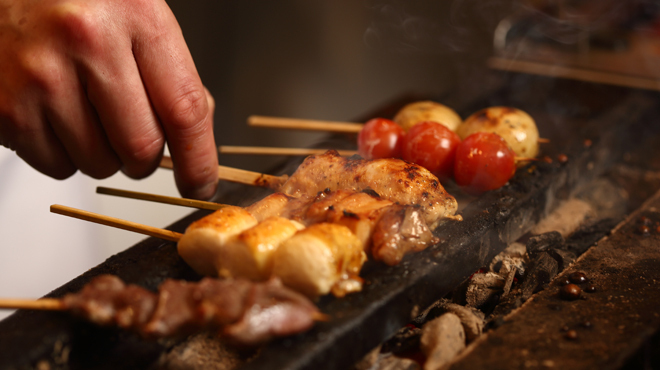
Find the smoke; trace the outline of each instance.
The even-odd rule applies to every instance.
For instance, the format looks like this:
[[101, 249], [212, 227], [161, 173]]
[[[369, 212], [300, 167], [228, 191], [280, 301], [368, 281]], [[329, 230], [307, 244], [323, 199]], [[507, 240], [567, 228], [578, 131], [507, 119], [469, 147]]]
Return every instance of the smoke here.
[[524, 19], [527, 23], [526, 33], [524, 36], [536, 39], [544, 39], [566, 45], [574, 45], [584, 42], [585, 37], [606, 33], [610, 35], [620, 31], [633, 29], [644, 23], [654, 19], [658, 15], [659, 3], [653, 0], [631, 0], [627, 1], [613, 0], [566, 0], [562, 1], [552, 0], [541, 0], [537, 1], [527, 1], [518, 3], [515, 17], [518, 22]]
[[634, 26], [630, 24], [631, 20], [639, 22], [658, 14], [659, 2], [652, 0], [467, 0], [436, 1], [372, 0], [367, 3], [371, 14], [371, 22], [364, 34], [364, 43], [370, 48], [384, 50], [397, 53], [469, 53], [492, 43], [493, 34], [499, 23], [509, 21], [516, 23], [522, 20], [526, 27], [518, 31], [518, 35], [555, 41], [561, 44], [570, 45], [577, 44], [583, 40], [585, 34], [592, 34], [618, 27], [627, 28]]
[[372, 2], [370, 6], [372, 20], [364, 35], [364, 42], [368, 47], [398, 53], [430, 53], [435, 54], [472, 52], [476, 48], [490, 43], [493, 29], [510, 7], [508, 2], [487, 0], [420, 1], [382, 0]]

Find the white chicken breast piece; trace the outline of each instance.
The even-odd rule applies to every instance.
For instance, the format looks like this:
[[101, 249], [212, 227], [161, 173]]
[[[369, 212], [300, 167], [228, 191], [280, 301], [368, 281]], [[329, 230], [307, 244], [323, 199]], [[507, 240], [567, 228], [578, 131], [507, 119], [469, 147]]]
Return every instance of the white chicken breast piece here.
[[257, 219], [251, 215], [248, 211], [243, 208], [234, 206], [228, 206], [216, 211], [215, 212], [192, 223], [187, 229], [177, 245], [178, 252], [185, 262], [195, 270], [198, 274], [209, 276], [218, 276], [218, 272], [215, 265], [216, 257], [218, 253], [230, 238], [257, 224]]
[[230, 278], [244, 278], [254, 281], [265, 281], [271, 276], [272, 268], [272, 256], [282, 242], [290, 238], [298, 231], [304, 228], [303, 224], [281, 217], [271, 217], [229, 239], [223, 247], [219, 249], [214, 262], [220, 276]]
[[366, 257], [362, 244], [352, 232], [345, 226], [328, 223], [318, 223], [298, 232], [294, 236], [282, 243], [273, 256], [273, 275], [281, 279], [285, 285], [310, 297], [317, 297], [331, 292], [336, 296], [340, 297], [353, 291], [360, 291], [362, 284], [358, 275]]

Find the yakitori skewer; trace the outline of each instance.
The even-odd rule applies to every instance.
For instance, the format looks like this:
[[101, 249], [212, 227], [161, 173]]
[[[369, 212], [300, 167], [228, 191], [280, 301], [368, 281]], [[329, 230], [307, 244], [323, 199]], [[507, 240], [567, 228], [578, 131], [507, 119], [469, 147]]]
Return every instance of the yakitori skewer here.
[[[319, 155], [325, 153], [329, 149], [298, 148], [261, 147], [253, 146], [219, 146], [218, 149], [220, 154], [238, 154], [261, 155], [272, 155], [295, 156], [300, 156]], [[350, 157], [359, 153], [355, 150], [336, 150], [340, 155]]]
[[256, 345], [277, 337], [295, 334], [308, 330], [317, 321], [326, 321], [330, 318], [319, 311], [310, 300], [286, 287], [277, 279], [271, 279], [265, 282], [251, 282], [242, 279], [224, 280], [205, 278], [198, 282], [167, 279], [159, 286], [157, 294], [137, 285], [126, 283], [115, 275], [98, 275], [77, 292], [67, 294], [60, 299], [0, 299], [0, 308], [50, 310], [63, 310], [101, 326], [117, 326], [148, 338], [162, 338], [188, 335], [199, 330], [214, 329], [228, 340], [240, 345]]
[[[250, 171], [224, 166], [218, 166], [218, 178], [222, 180], [244, 184], [270, 188], [273, 189], [279, 189], [284, 182], [289, 178], [286, 175], [280, 176], [271, 175]], [[171, 157], [164, 156], [161, 161], [160, 167], [169, 169], [173, 169], [173, 163]]]
[[170, 241], [177, 241], [182, 238], [182, 234], [174, 231], [158, 228], [129, 221], [95, 213], [61, 205], [54, 204], [50, 208], [51, 212], [96, 223], [121, 229], [139, 233], [146, 235], [151, 236]]
[[131, 191], [105, 187], [97, 187], [96, 192], [101, 194], [117, 196], [127, 198], [157, 202], [167, 204], [176, 205], [209, 210], [217, 210], [225, 207], [228, 205], [212, 202], [202, 201], [193, 199], [173, 197], [161, 195]]

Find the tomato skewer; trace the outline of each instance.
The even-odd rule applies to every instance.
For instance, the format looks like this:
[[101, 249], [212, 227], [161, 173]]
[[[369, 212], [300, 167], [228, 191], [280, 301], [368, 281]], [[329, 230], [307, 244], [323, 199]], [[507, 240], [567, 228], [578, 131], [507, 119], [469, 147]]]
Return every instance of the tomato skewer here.
[[487, 132], [478, 132], [469, 136], [457, 147], [454, 170], [454, 177], [457, 184], [470, 194], [477, 195], [489, 190], [497, 189], [506, 184], [513, 175], [516, 169], [515, 154], [502, 137], [496, 134]]
[[431, 121], [416, 123], [403, 138], [402, 158], [407, 161], [412, 162], [426, 168], [441, 180], [446, 180], [451, 178], [453, 174], [454, 160], [457, 147], [461, 141], [458, 135], [445, 126], [439, 123]]
[[400, 158], [403, 141], [404, 131], [398, 124], [390, 120], [382, 118], [374, 118], [366, 123], [358, 135], [358, 152], [364, 159], [393, 158]]

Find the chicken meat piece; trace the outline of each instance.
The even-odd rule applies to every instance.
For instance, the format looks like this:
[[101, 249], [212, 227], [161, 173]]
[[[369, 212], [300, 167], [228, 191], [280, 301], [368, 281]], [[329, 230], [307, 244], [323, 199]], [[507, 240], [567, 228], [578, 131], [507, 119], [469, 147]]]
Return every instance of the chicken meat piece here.
[[327, 194], [324, 198], [313, 203], [308, 207], [304, 218], [304, 222], [309, 225], [314, 223], [323, 222], [335, 223], [348, 227], [364, 245], [365, 249], [369, 248], [371, 244], [371, 236], [376, 223], [379, 221], [382, 211], [394, 203], [382, 199], [372, 192], [358, 192], [343, 190], [338, 190]]
[[382, 199], [372, 191], [360, 192], [356, 193], [344, 190], [339, 190], [326, 195], [321, 201], [311, 204], [307, 209], [307, 222], [329, 222], [347, 226], [362, 242], [366, 251], [372, 255], [375, 260], [382, 261], [389, 265], [397, 265], [406, 254], [420, 251], [439, 241], [432, 233], [421, 214], [421, 206], [402, 206]]
[[281, 279], [285, 285], [310, 297], [316, 297], [331, 292], [336, 296], [341, 297], [348, 293], [361, 290], [362, 281], [358, 276], [362, 266], [367, 259], [361, 241], [346, 227], [341, 225], [328, 223], [318, 223], [300, 231], [280, 245], [273, 257], [273, 275]]
[[229, 239], [246, 230], [258, 224], [257, 219], [244, 208], [233, 206], [228, 206], [218, 210], [213, 213], [194, 222], [187, 228], [184, 234], [179, 241], [177, 247], [179, 255], [183, 258], [185, 262], [195, 270], [198, 274], [209, 276], [218, 276], [218, 270], [216, 264], [218, 253]]
[[246, 210], [256, 218], [260, 222], [268, 218], [277, 216], [287, 218], [297, 219], [297, 215], [304, 211], [309, 204], [314, 200], [310, 197], [295, 197], [279, 192], [271, 194], [247, 207]]
[[336, 151], [329, 151], [324, 154], [306, 158], [296, 171], [280, 188], [280, 192], [297, 197], [312, 197], [327, 189], [331, 191], [341, 189], [350, 190], [358, 192], [366, 189], [370, 189], [386, 200], [404, 205], [419, 205], [425, 220], [431, 228], [435, 228], [442, 220], [458, 218], [454, 215], [457, 209], [457, 203], [454, 197], [447, 193], [437, 178], [431, 172], [420, 166], [397, 159], [390, 158], [370, 160], [340, 157]]
[[68, 294], [63, 297], [64, 307], [77, 315], [98, 325], [116, 325], [124, 329], [140, 330], [151, 317], [157, 305], [157, 295], [141, 287], [131, 284], [127, 285], [118, 277], [111, 275], [100, 275], [84, 286], [80, 292]]
[[314, 324], [314, 319], [322, 316], [314, 304], [305, 297], [283, 286], [280, 280], [275, 278], [270, 280], [263, 284], [253, 285], [252, 289], [245, 296], [245, 305], [251, 309], [244, 311], [240, 319], [231, 325], [225, 326], [221, 333], [232, 342], [243, 345], [248, 344], [252, 345], [262, 343], [269, 340], [273, 337], [280, 337], [295, 334], [311, 328]]
[[217, 253], [214, 259], [218, 274], [223, 277], [237, 277], [244, 278], [254, 281], [260, 281], [267, 280], [272, 274], [273, 255], [281, 243], [293, 236], [298, 231], [305, 227], [298, 222], [281, 217], [271, 217], [229, 239], [223, 246], [217, 248]]
[[371, 253], [374, 259], [382, 261], [391, 266], [398, 265], [406, 254], [423, 250], [429, 246], [437, 243], [439, 239], [433, 235], [423, 218], [420, 207], [416, 206], [409, 206], [393, 205], [385, 210], [382, 215], [373, 232]]

